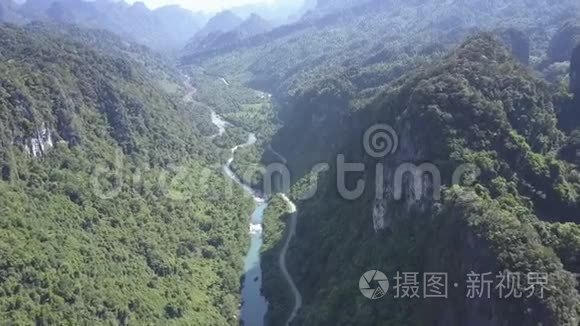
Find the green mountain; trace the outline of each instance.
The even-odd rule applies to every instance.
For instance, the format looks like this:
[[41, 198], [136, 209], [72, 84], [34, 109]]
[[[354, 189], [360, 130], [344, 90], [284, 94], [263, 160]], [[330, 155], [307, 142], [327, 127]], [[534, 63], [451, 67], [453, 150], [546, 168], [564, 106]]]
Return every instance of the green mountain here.
[[[151, 11], [142, 3], [70, 0], [48, 1], [32, 0], [20, 5], [0, 0], [0, 19], [22, 25], [0, 24], [0, 325], [238, 325], [267, 309], [264, 325], [405, 325], [578, 326], [580, 321], [580, 124], [579, 101], [580, 47], [577, 43], [578, 1], [515, 0], [305, 1], [304, 16], [274, 29], [261, 15], [237, 16], [256, 6], [226, 10], [208, 20], [174, 6]], [[226, 170], [271, 199], [256, 209], [248, 237], [248, 217], [255, 203], [223, 175]], [[189, 40], [178, 65], [148, 48], [181, 45]], [[261, 275], [257, 265], [245, 266], [243, 257], [252, 258], [260, 243]], [[254, 224], [263, 216], [263, 227]]]
[[245, 19], [249, 18], [253, 13], [263, 18], [277, 26], [291, 22], [295, 20], [305, 13], [305, 7], [308, 7], [305, 1], [283, 0], [279, 0], [271, 3], [261, 3], [241, 5], [230, 9], [232, 11], [237, 15]]
[[153, 11], [153, 15], [159, 19], [172, 39], [172, 43], [183, 47], [195, 32], [201, 29], [203, 25], [206, 21], [206, 17], [200, 13], [193, 13], [176, 5], [167, 5], [159, 8]]
[[242, 24], [237, 27], [236, 32], [240, 34], [240, 39], [245, 38], [257, 35], [263, 33], [267, 32], [272, 29], [271, 24], [263, 18], [256, 14], [251, 14]]
[[208, 21], [204, 28], [196, 33], [196, 38], [204, 37], [212, 33], [221, 32], [226, 32], [231, 30], [243, 22], [242, 18], [241, 18], [232, 12], [227, 10], [217, 14]]
[[266, 33], [272, 29], [272, 25], [267, 21], [254, 13], [245, 20], [238, 25], [232, 28], [227, 28], [213, 31], [201, 39], [203, 33], [198, 35], [198, 38], [194, 38], [186, 49], [186, 51], [192, 51], [192, 47], [195, 48], [194, 52], [199, 52], [218, 51], [223, 48], [230, 48], [242, 43], [243, 41], [258, 35]]
[[180, 77], [148, 50], [125, 41], [112, 34], [37, 24], [26, 28], [0, 26], [1, 64], [0, 103], [0, 253], [0, 323], [8, 325], [101, 324], [164, 324], [235, 325], [238, 308], [242, 259], [247, 243], [247, 215], [253, 204], [236, 188], [226, 200], [226, 184], [220, 169], [213, 166], [220, 160], [219, 151], [204, 136], [216, 131], [202, 132], [194, 122], [210, 126], [207, 108], [184, 103]]
[[[579, 267], [574, 257], [580, 252], [577, 208], [580, 180], [576, 167], [554, 157], [564, 137], [557, 128], [552, 95], [548, 87], [525, 71], [489, 34], [469, 39], [452, 54], [422, 71], [411, 72], [350, 118], [355, 121], [350, 137], [358, 140], [372, 121], [391, 122], [398, 135], [400, 146], [398, 151], [377, 162], [369, 158], [358, 145], [347, 143], [336, 152], [346, 154], [349, 162], [367, 162], [366, 180], [374, 180], [376, 163], [384, 164], [384, 195], [377, 198], [373, 182], [361, 198], [348, 204], [330, 189], [304, 205], [293, 257], [303, 262], [306, 256], [310, 267], [295, 267], [296, 278], [302, 281], [307, 304], [304, 309], [302, 324], [311, 325], [364, 322], [369, 325], [462, 325], [466, 324], [513, 325], [540, 323], [547, 325], [575, 325], [578, 321], [579, 296], [574, 275]], [[422, 272], [445, 271], [452, 283], [458, 282], [458, 289], [450, 288], [449, 300], [385, 300], [376, 305], [367, 303], [354, 286], [362, 273], [373, 267], [393, 275], [397, 272]], [[532, 271], [549, 274], [549, 295], [543, 298], [534, 295], [528, 299], [505, 301], [494, 296], [491, 300], [468, 300], [464, 291], [469, 272], [498, 274], [506, 270], [524, 275]], [[414, 184], [416, 176], [397, 182], [396, 171], [409, 162], [418, 166], [426, 162], [438, 167], [438, 173], [419, 174], [419, 188]], [[481, 172], [475, 184], [451, 187], [451, 175], [462, 165]], [[444, 189], [440, 200], [433, 200], [439, 177], [440, 172]], [[324, 184], [333, 184], [335, 176], [331, 172]], [[308, 290], [307, 284], [319, 284], [315, 291]], [[513, 100], [519, 99], [526, 101], [526, 105]], [[567, 236], [567, 241], [553, 240]]]
[[243, 23], [243, 19], [238, 16], [231, 11], [227, 10], [217, 14], [209, 20], [205, 26], [201, 29], [190, 39], [185, 47], [184, 51], [188, 53], [201, 51], [213, 47], [215, 42], [223, 35], [233, 31], [238, 26]]
[[[232, 86], [214, 89], [215, 100], [255, 88], [273, 94], [275, 118], [271, 121], [275, 134], [264, 133], [264, 145], [235, 159], [240, 166], [277, 162], [267, 143], [286, 159], [292, 178], [290, 194], [299, 207], [298, 225], [288, 253], [288, 266], [303, 299], [294, 325], [577, 325], [580, 319], [580, 299], [578, 283], [580, 244], [579, 214], [580, 192], [577, 152], [580, 142], [578, 104], [568, 86], [575, 90], [577, 62], [570, 36], [559, 42], [562, 21], [575, 18], [579, 3], [568, 1], [548, 4], [542, 1], [414, 1], [410, 2], [368, 1], [342, 10], [343, 3], [328, 3], [330, 11], [309, 14], [300, 21], [248, 40], [237, 46], [183, 56], [183, 62], [200, 66], [204, 76], [223, 76]], [[272, 304], [266, 320], [273, 325], [286, 323], [295, 301], [276, 259], [284, 242], [284, 224], [292, 224], [276, 199], [265, 220], [264, 291]], [[424, 272], [447, 272], [449, 289], [447, 300], [395, 298], [396, 272], [418, 273], [421, 292]], [[368, 129], [383, 124], [389, 125], [396, 134], [397, 151], [379, 159], [369, 155], [363, 144]], [[381, 270], [389, 277], [391, 287], [383, 300], [369, 301], [357, 289], [361, 275], [370, 270]], [[520, 298], [498, 298], [496, 275], [507, 272], [522, 276], [517, 289], [527, 293]], [[469, 274], [489, 274], [495, 281], [491, 298], [469, 298]], [[547, 63], [555, 43], [571, 49], [560, 65]], [[530, 293], [529, 275], [547, 275], [545, 293]], [[347, 162], [364, 164], [362, 170], [341, 176], [340, 156]], [[340, 193], [340, 181], [351, 191], [364, 182], [364, 193], [350, 200]], [[313, 169], [318, 163], [328, 163], [326, 173]], [[252, 114], [249, 108], [240, 107], [237, 116]], [[388, 145], [387, 139], [377, 139], [374, 145]], [[251, 122], [241, 120], [241, 125], [250, 128]], [[306, 196], [314, 186], [315, 196]], [[223, 109], [225, 117], [235, 115]]]
[[0, 17], [0, 21], [4, 21], [22, 24], [30, 22], [38, 21], [74, 24], [85, 27], [92, 28], [105, 29], [137, 42], [157, 49], [161, 51], [176, 51], [186, 44], [187, 40], [192, 37], [205, 21], [203, 16], [177, 6], [167, 6], [152, 10], [148, 9], [143, 2], [136, 2], [132, 6], [122, 1], [48, 0], [29, 0], [21, 5], [11, 4], [10, 16]]

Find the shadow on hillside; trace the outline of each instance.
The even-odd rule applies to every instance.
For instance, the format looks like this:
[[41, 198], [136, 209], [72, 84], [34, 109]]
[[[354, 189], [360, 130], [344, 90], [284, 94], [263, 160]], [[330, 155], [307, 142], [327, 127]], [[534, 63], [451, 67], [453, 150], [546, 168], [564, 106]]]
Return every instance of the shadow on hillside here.
[[[284, 325], [291, 313], [294, 303], [294, 299], [286, 279], [283, 276], [279, 263], [280, 252], [288, 235], [287, 228], [283, 236], [272, 248], [261, 253], [262, 283], [262, 293], [267, 299], [269, 303], [264, 325], [269, 326]], [[284, 214], [278, 218], [287, 223], [291, 214]]]

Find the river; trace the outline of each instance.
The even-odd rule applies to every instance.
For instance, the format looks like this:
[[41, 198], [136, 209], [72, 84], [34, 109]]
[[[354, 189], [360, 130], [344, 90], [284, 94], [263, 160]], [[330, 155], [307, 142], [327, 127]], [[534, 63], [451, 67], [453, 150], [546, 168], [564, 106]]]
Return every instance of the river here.
[[268, 205], [266, 202], [258, 203], [256, 208], [252, 215], [251, 220], [253, 230], [250, 231], [251, 237], [251, 246], [245, 258], [244, 277], [244, 281], [242, 287], [242, 300], [241, 319], [244, 325], [249, 326], [264, 326], [264, 319], [268, 309], [268, 302], [261, 292], [262, 284], [262, 272], [260, 254], [261, 248], [263, 244], [263, 239], [261, 225], [263, 221], [264, 213]]
[[[244, 277], [242, 287], [242, 301], [241, 314], [240, 318], [244, 326], [263, 326], [266, 313], [268, 309], [268, 302], [261, 292], [262, 284], [262, 273], [260, 252], [263, 244], [262, 226], [264, 213], [268, 205], [267, 201], [258, 193], [249, 186], [243, 183], [239, 177], [232, 171], [231, 167], [234, 157], [235, 152], [240, 148], [247, 146], [253, 145], [257, 140], [254, 134], [250, 134], [246, 143], [236, 146], [231, 149], [231, 156], [224, 166], [224, 173], [242, 187], [254, 200], [256, 207], [251, 216], [249, 228], [249, 232], [251, 237], [251, 245], [245, 257], [244, 266]], [[221, 117], [212, 111], [212, 121], [219, 129], [219, 134], [223, 133], [227, 124]]]
[[[231, 166], [234, 159], [235, 152], [240, 148], [253, 145], [257, 140], [255, 135], [251, 132], [246, 143], [236, 146], [231, 149], [231, 156], [223, 167], [225, 174], [243, 188], [247, 193], [251, 195], [256, 205], [255, 209], [251, 216], [249, 228], [249, 233], [251, 237], [251, 244], [244, 261], [244, 280], [242, 286], [242, 306], [240, 319], [245, 326], [264, 326], [264, 319], [268, 309], [268, 303], [261, 291], [262, 287], [261, 248], [263, 244], [262, 226], [264, 213], [268, 205], [267, 201], [257, 192], [247, 185], [243, 183], [239, 177], [232, 171]], [[212, 110], [211, 113], [211, 122], [218, 128], [218, 132], [209, 138], [217, 137], [224, 134], [229, 123]], [[184, 98], [184, 102], [191, 102], [196, 91], [191, 82], [190, 76], [185, 76], [186, 81], [185, 86], [188, 91]], [[230, 85], [223, 77], [224, 84]]]
[[[252, 132], [245, 143], [232, 148], [230, 157], [223, 168], [226, 175], [242, 187], [254, 199], [256, 207], [251, 216], [249, 228], [251, 239], [251, 244], [244, 261], [244, 277], [242, 287], [242, 303], [240, 320], [244, 326], [264, 326], [266, 314], [268, 310], [268, 301], [261, 293], [262, 286], [261, 249], [263, 242], [262, 225], [265, 211], [268, 206], [267, 200], [249, 186], [243, 183], [241, 179], [232, 171], [231, 166], [236, 151], [240, 148], [253, 145], [258, 140]], [[284, 242], [279, 259], [279, 264], [281, 271], [293, 294], [294, 300], [294, 305], [285, 325], [290, 325], [295, 318], [302, 305], [302, 297], [286, 267], [286, 256], [289, 245], [295, 233], [297, 215], [296, 206], [283, 193], [283, 197], [289, 206], [291, 215], [288, 235]], [[212, 111], [211, 119], [213, 123], [219, 130], [217, 135], [223, 134], [228, 123]], [[284, 162], [287, 162], [283, 157], [269, 146], [268, 148]]]
[[[233, 157], [237, 149], [254, 144], [256, 142], [256, 138], [254, 134], [250, 134], [246, 143], [235, 147], [231, 149], [232, 155], [224, 166], [224, 170], [227, 175], [237, 183], [244, 188], [244, 190], [252, 196], [256, 204], [256, 208], [252, 214], [250, 221], [251, 246], [245, 258], [244, 277], [244, 281], [242, 285], [242, 299], [241, 320], [245, 326], [264, 326], [264, 318], [268, 309], [268, 301], [261, 293], [262, 286], [261, 249], [263, 242], [262, 225], [265, 211], [269, 203], [250, 187], [244, 184], [231, 169], [231, 165], [233, 161]], [[281, 194], [289, 207], [290, 219], [288, 229], [288, 234], [284, 242], [279, 258], [279, 265], [282, 273], [294, 297], [294, 305], [285, 325], [290, 325], [297, 315], [302, 305], [302, 297], [293, 280], [287, 268], [286, 259], [287, 252], [291, 241], [295, 234], [297, 219], [297, 207], [285, 194]]]

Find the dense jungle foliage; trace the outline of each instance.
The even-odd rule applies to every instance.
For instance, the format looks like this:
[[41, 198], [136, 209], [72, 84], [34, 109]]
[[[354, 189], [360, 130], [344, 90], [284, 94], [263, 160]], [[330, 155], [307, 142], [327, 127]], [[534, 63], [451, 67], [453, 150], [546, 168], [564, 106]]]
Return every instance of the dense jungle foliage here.
[[[246, 31], [235, 29], [242, 21], [233, 17], [232, 30], [217, 46], [188, 45], [178, 65], [125, 37], [158, 47], [185, 41], [185, 32], [174, 38], [157, 26], [177, 25], [186, 30], [201, 28], [188, 13], [150, 11], [142, 4], [34, 0], [24, 6], [0, 0], [0, 20], [19, 23], [37, 19], [112, 29], [126, 19], [119, 35], [60, 24], [0, 25], [0, 325], [239, 325], [242, 259], [249, 245], [248, 218], [254, 202], [221, 171], [236, 146], [246, 143], [235, 151], [231, 168], [246, 184], [262, 190], [267, 165], [275, 162], [287, 165], [292, 183], [288, 195], [298, 206], [298, 226], [287, 255], [288, 267], [304, 301], [292, 325], [408, 325], [577, 326], [580, 322], [580, 154], [580, 3], [576, 0], [412, 0], [321, 0], [304, 3], [310, 10], [301, 20], [273, 29], [255, 15]], [[265, 325], [283, 324], [291, 313], [294, 296], [280, 270], [280, 251], [287, 235], [288, 207], [282, 196], [273, 195], [264, 216], [262, 258], [263, 293], [269, 302]], [[393, 287], [382, 300], [369, 301], [358, 290], [360, 275], [374, 268], [385, 272], [393, 283], [397, 272], [448, 272], [450, 297], [444, 300], [394, 298]], [[546, 291], [515, 299], [469, 299], [466, 290], [467, 273], [547, 273]], [[394, 127], [399, 145], [396, 151], [380, 158], [369, 156], [363, 145], [365, 130], [380, 123]], [[364, 164], [364, 171], [345, 177], [348, 189], [364, 179], [366, 187], [361, 197], [348, 201], [339, 193], [337, 157]], [[422, 171], [418, 176], [419, 192], [410, 172], [397, 184], [396, 169], [407, 163], [435, 165], [442, 176], [441, 198], [434, 198], [438, 178]], [[124, 13], [104, 25], [89, 9], [99, 7]], [[460, 184], [451, 181], [458, 167], [467, 168]], [[215, 113], [227, 122], [222, 130], [214, 125]], [[211, 42], [213, 20], [205, 29]], [[524, 292], [529, 284], [521, 283], [515, 288]]]
[[[370, 121], [389, 121], [400, 132], [399, 137], [408, 147], [383, 162], [392, 170], [402, 162], [434, 162], [440, 169], [447, 185], [454, 167], [464, 163], [474, 164], [482, 171], [475, 185], [467, 189], [454, 188], [444, 194], [440, 202], [430, 204], [429, 196], [414, 204], [387, 197], [384, 217], [390, 226], [387, 230], [374, 231], [371, 216], [376, 203], [373, 188], [359, 201], [347, 203], [330, 190], [322, 197], [304, 203], [293, 255], [295, 272], [310, 303], [304, 310], [302, 323], [306, 325], [333, 324], [396, 325], [453, 324], [464, 324], [478, 320], [488, 323], [491, 317], [512, 325], [541, 323], [551, 325], [577, 325], [580, 299], [574, 274], [579, 272], [575, 256], [578, 252], [578, 193], [580, 182], [577, 167], [555, 157], [566, 136], [556, 128], [557, 121], [553, 103], [554, 98], [548, 87], [516, 62], [500, 44], [487, 34], [469, 40], [449, 56], [423, 71], [409, 73], [407, 77], [393, 83], [389, 89], [354, 117], [364, 123]], [[452, 279], [465, 282], [465, 277], [471, 270], [497, 273], [504, 270], [523, 273], [538, 271], [549, 273], [549, 294], [545, 299], [534, 298], [529, 301], [495, 301], [470, 303], [463, 292], [455, 293], [449, 301], [419, 301], [386, 299], [377, 305], [365, 304], [353, 286], [364, 270], [377, 268], [393, 275], [397, 271], [447, 271]], [[362, 160], [360, 145], [340, 149], [349, 152], [353, 161]], [[474, 305], [482, 314], [470, 312]], [[303, 264], [305, 259], [316, 267]], [[360, 216], [361, 209], [369, 212]], [[312, 245], [320, 249], [312, 252]]]
[[209, 115], [201, 105], [182, 103], [183, 93], [179, 77], [147, 50], [104, 32], [70, 30], [37, 24], [24, 28], [5, 25], [0, 28], [0, 163], [2, 171], [0, 195], [0, 323], [5, 325], [106, 324], [162, 324], [235, 325], [238, 308], [242, 257], [248, 243], [247, 218], [253, 204], [221, 175], [219, 150], [196, 128], [196, 123], [209, 125]]

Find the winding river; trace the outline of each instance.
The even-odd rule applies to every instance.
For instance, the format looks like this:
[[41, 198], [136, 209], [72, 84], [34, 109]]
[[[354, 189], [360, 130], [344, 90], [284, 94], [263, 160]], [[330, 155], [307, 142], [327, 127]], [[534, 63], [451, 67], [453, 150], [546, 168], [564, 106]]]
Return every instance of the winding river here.
[[[264, 326], [264, 321], [268, 308], [268, 302], [262, 294], [262, 273], [260, 252], [263, 244], [262, 225], [265, 211], [268, 206], [267, 200], [249, 186], [243, 183], [241, 179], [232, 171], [231, 166], [236, 151], [240, 148], [253, 145], [258, 140], [252, 132], [245, 143], [232, 148], [230, 157], [223, 168], [226, 175], [242, 187], [246, 192], [252, 196], [256, 204], [256, 208], [252, 214], [250, 221], [249, 232], [251, 236], [251, 244], [244, 261], [244, 278], [242, 286], [242, 303], [240, 321], [246, 326]], [[285, 325], [290, 325], [295, 318], [302, 305], [302, 298], [288, 270], [286, 263], [286, 257], [289, 246], [296, 232], [297, 214], [296, 206], [286, 195], [282, 194], [290, 209], [291, 214], [288, 233], [279, 257], [279, 265], [282, 273], [294, 297], [294, 307]], [[211, 121], [220, 130], [214, 137], [223, 134], [228, 123], [212, 110]], [[285, 162], [285, 158], [268, 146], [268, 149]]]
[[[262, 286], [262, 272], [260, 256], [261, 248], [263, 244], [262, 225], [265, 211], [268, 206], [267, 201], [263, 198], [254, 190], [250, 187], [242, 182], [240, 178], [232, 171], [231, 166], [234, 159], [235, 152], [240, 148], [247, 146], [253, 145], [257, 140], [254, 134], [250, 134], [246, 143], [236, 146], [231, 149], [231, 155], [224, 167], [224, 171], [226, 175], [240, 185], [246, 192], [252, 196], [256, 204], [256, 208], [252, 214], [250, 221], [250, 225], [251, 245], [245, 258], [244, 265], [244, 280], [242, 286], [242, 299], [241, 320], [245, 326], [264, 326], [264, 319], [268, 309], [268, 302], [261, 292]], [[283, 275], [287, 282], [292, 292], [294, 299], [294, 305], [290, 315], [285, 325], [290, 325], [295, 318], [302, 304], [302, 297], [293, 280], [287, 268], [286, 261], [286, 257], [289, 245], [295, 233], [297, 220], [297, 211], [296, 206], [285, 194], [281, 194], [290, 209], [291, 217], [290, 216], [289, 231], [279, 257], [279, 265]], [[214, 112], [212, 112], [212, 122], [219, 128], [219, 134], [223, 134], [225, 131], [226, 122]], [[284, 158], [270, 147], [267, 148], [273, 152], [285, 162]]]
[[[257, 140], [254, 134], [250, 134], [246, 143], [236, 146], [231, 149], [231, 156], [223, 167], [225, 174], [243, 188], [246, 192], [252, 196], [257, 206], [251, 216], [249, 230], [251, 237], [251, 244], [244, 261], [244, 275], [242, 287], [242, 301], [241, 314], [240, 318], [244, 326], [263, 326], [266, 313], [268, 309], [268, 302], [261, 292], [262, 284], [262, 273], [260, 255], [261, 248], [263, 244], [262, 227], [264, 213], [268, 205], [267, 201], [248, 185], [244, 184], [240, 178], [232, 171], [231, 166], [234, 159], [235, 152], [240, 148], [253, 145]], [[227, 123], [218, 115], [212, 111], [212, 121], [219, 130], [219, 135], [224, 134]]]
[[249, 186], [243, 183], [231, 168], [235, 153], [239, 148], [252, 145], [256, 142], [256, 138], [254, 134], [250, 134], [246, 143], [235, 147], [231, 149], [232, 155], [224, 166], [224, 170], [225, 174], [241, 186], [246, 192], [252, 196], [256, 204], [256, 208], [251, 216], [249, 229], [251, 237], [251, 244], [244, 261], [244, 275], [242, 287], [242, 297], [241, 320], [245, 326], [263, 326], [265, 317], [268, 307], [268, 302], [261, 292], [262, 284], [262, 274], [260, 254], [261, 248], [263, 244], [262, 227], [264, 213], [268, 205], [267, 201]]

